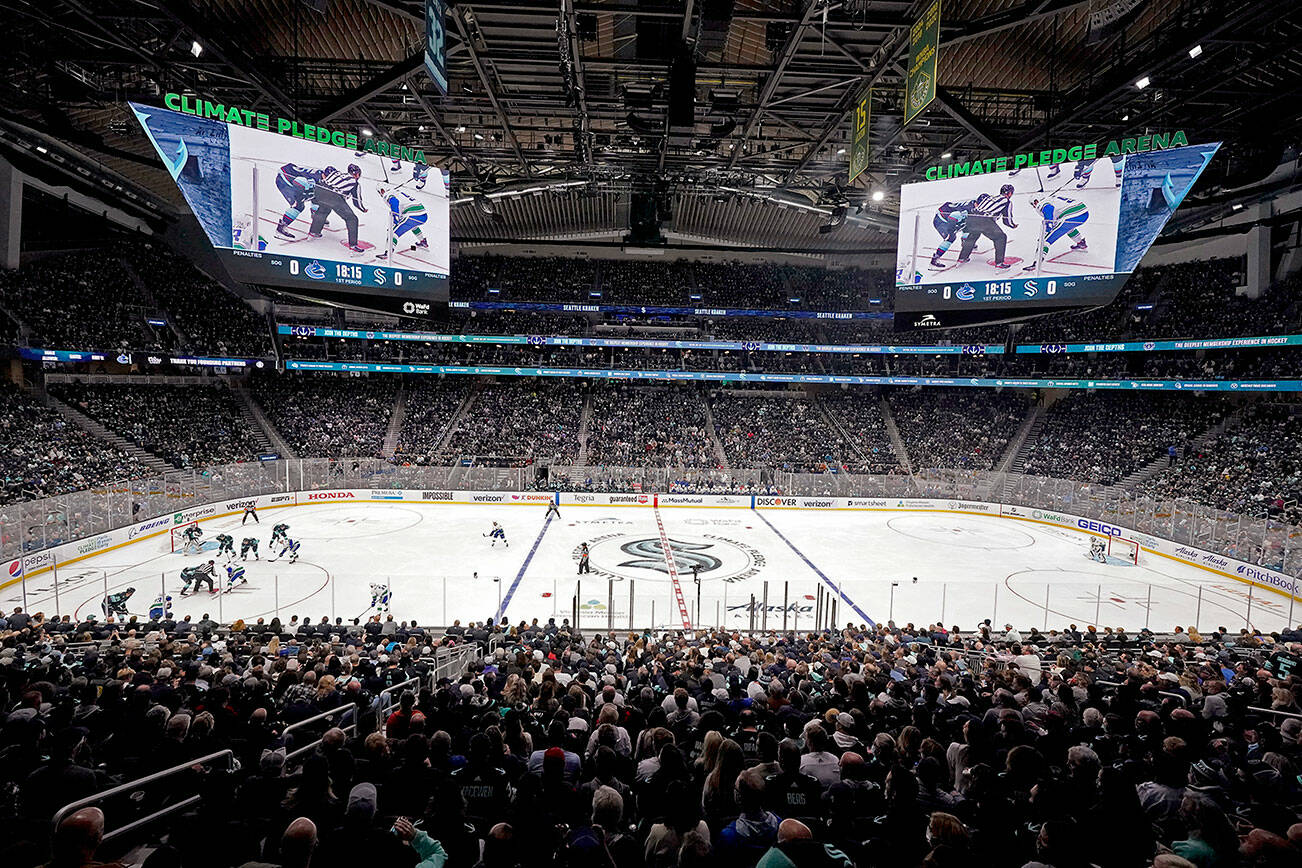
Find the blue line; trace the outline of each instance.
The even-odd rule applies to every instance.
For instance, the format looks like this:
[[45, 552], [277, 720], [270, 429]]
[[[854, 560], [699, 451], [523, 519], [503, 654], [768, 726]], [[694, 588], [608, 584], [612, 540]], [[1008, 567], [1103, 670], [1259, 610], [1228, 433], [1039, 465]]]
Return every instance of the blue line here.
[[779, 537], [833, 592], [839, 595], [852, 610], [865, 620], [870, 626], [875, 627], [877, 623], [872, 619], [821, 571], [817, 566], [775, 527], [771, 524], [761, 511], [754, 510], [756, 515]]
[[522, 580], [543, 539], [552, 519], [550, 514], [546, 519], [543, 527], [538, 535], [509, 588], [503, 598], [501, 605], [494, 618], [495, 622], [500, 621], [509, 605], [513, 596]]

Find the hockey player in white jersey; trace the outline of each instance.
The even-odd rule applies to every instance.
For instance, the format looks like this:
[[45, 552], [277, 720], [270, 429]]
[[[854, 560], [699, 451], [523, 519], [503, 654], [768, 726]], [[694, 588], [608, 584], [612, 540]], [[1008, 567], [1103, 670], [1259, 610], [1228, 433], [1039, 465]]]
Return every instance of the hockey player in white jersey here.
[[[1072, 250], [1082, 251], [1088, 249], [1085, 237], [1080, 230], [1090, 217], [1085, 203], [1067, 196], [1056, 195], [1043, 201], [1033, 196], [1030, 201], [1031, 207], [1040, 213], [1044, 226], [1044, 233], [1040, 256], [1046, 259], [1053, 243], [1065, 236], [1073, 241]], [[1030, 271], [1039, 267], [1035, 261], [1026, 266], [1024, 270]]]
[[372, 596], [370, 606], [373, 609], [382, 614], [387, 614], [390, 610], [392, 593], [387, 584], [379, 583], [371, 583], [370, 587]]
[[281, 546], [275, 557], [269, 559], [269, 561], [275, 561], [285, 557], [291, 564], [297, 562], [299, 551], [300, 543], [286, 536], [281, 543]]
[[1102, 563], [1106, 563], [1106, 547], [1102, 540], [1094, 537], [1091, 541], [1088, 557], [1092, 560]]
[[503, 542], [505, 547], [509, 547], [509, 542], [507, 541], [504, 529], [497, 522], [493, 522], [491, 531], [482, 535], [490, 539], [490, 547], [495, 547], [497, 540]]
[[[429, 244], [423, 233], [421, 227], [428, 221], [428, 214], [424, 204], [406, 192], [381, 185], [377, 189], [378, 194], [387, 207], [390, 215], [390, 238], [394, 252], [422, 248], [428, 248]], [[383, 259], [388, 257], [387, 251], [377, 254], [377, 258]]]
[[149, 620], [161, 620], [172, 617], [172, 595], [159, 594], [154, 600], [149, 607]]

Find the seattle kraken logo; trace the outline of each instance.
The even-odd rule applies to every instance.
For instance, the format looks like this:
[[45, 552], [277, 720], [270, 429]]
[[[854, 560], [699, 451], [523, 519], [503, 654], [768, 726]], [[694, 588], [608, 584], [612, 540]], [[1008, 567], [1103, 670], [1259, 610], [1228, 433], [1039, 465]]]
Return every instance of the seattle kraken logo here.
[[[622, 562], [619, 566], [649, 569], [669, 574], [663, 543], [658, 539], [640, 539], [623, 544], [620, 548], [624, 553], [633, 556], [633, 560]], [[676, 564], [681, 568], [688, 570], [697, 565], [703, 573], [718, 569], [723, 564], [720, 559], [703, 552], [707, 549], [712, 548], [713, 544], [691, 543], [669, 539], [669, 547]]]

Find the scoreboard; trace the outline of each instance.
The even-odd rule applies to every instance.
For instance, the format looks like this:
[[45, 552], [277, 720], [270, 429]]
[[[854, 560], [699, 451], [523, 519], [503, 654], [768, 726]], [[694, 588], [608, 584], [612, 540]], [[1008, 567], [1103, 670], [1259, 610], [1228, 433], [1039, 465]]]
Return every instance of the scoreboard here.
[[132, 103], [131, 108], [230, 276], [239, 281], [280, 287], [299, 295], [397, 314], [428, 315], [448, 301], [449, 265], [449, 178], [441, 169], [369, 149], [341, 147], [328, 141], [293, 137], [207, 117]]

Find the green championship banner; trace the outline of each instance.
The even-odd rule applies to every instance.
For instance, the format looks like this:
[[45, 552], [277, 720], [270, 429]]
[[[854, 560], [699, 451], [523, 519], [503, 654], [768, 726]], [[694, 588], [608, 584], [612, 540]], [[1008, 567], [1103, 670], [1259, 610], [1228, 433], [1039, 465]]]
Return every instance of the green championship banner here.
[[871, 110], [872, 88], [866, 88], [855, 100], [852, 117], [852, 130], [848, 182], [853, 184], [859, 175], [863, 173], [867, 167], [869, 150], [869, 131], [871, 120]]
[[936, 95], [941, 0], [935, 0], [912, 25], [910, 32], [910, 51], [906, 82], [904, 122], [906, 126], [927, 108]]

